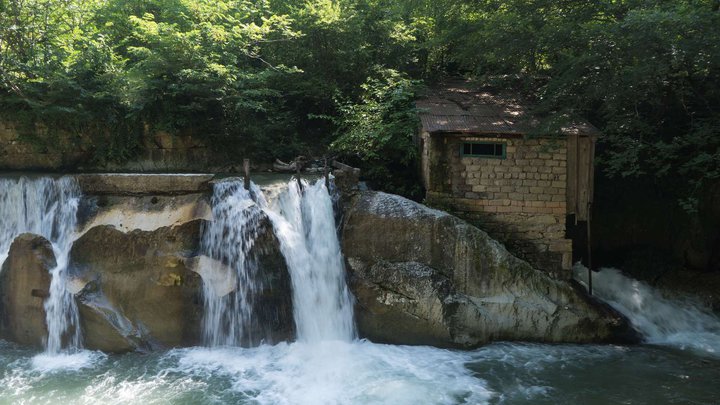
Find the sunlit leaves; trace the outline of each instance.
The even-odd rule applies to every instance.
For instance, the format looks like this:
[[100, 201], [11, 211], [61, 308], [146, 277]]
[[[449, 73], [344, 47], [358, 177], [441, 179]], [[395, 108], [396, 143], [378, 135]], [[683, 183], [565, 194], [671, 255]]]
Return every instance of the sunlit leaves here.
[[112, 157], [126, 158], [138, 149], [138, 136], [146, 126], [177, 132], [192, 129], [229, 154], [255, 153], [263, 156], [323, 153], [330, 143], [345, 154], [367, 162], [387, 159], [407, 164], [413, 157], [414, 145], [406, 141], [415, 130], [407, 97], [412, 94], [404, 85], [409, 78], [431, 80], [463, 75], [501, 86], [524, 84], [519, 90], [538, 101], [537, 113], [556, 118], [579, 116], [589, 120], [604, 132], [598, 158], [607, 172], [618, 176], [647, 176], [669, 179], [681, 173], [691, 189], [717, 177], [720, 122], [720, 8], [715, 0], [650, 1], [646, 0], [271, 0], [0, 0], [0, 108], [27, 122], [42, 121], [52, 127], [92, 127], [95, 133], [118, 134], [105, 148]]

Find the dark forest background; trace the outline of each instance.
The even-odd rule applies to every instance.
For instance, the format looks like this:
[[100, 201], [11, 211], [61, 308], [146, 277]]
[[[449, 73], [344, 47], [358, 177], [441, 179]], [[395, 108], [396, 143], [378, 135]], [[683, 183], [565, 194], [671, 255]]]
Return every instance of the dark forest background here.
[[[720, 174], [720, 0], [309, 0], [305, 1], [275, 0], [0, 0], [0, 115], [33, 129], [39, 123], [52, 130], [43, 137], [28, 135], [27, 140], [52, 149], [54, 131], [96, 134], [90, 155], [95, 162], [124, 162], [138, 155], [147, 127], [174, 133], [190, 128], [221, 156], [261, 160], [290, 159], [298, 155], [339, 157], [361, 167], [375, 187], [421, 199], [422, 191], [414, 177], [417, 153], [411, 140], [418, 127], [413, 100], [423, 89], [447, 78], [463, 78], [485, 85], [511, 89], [534, 101], [538, 114], [547, 118], [549, 127], [568, 117], [583, 117], [604, 132], [598, 147], [597, 211], [620, 216], [613, 224], [630, 224], [600, 231], [605, 239], [619, 238], [625, 248], [647, 243], [662, 231], [666, 240], [653, 244], [672, 250], [681, 237], [710, 252], [720, 245], [718, 181]], [[698, 260], [677, 254], [671, 258], [706, 270], [720, 268], [720, 256], [708, 253]], [[647, 218], [650, 211], [664, 219]]]

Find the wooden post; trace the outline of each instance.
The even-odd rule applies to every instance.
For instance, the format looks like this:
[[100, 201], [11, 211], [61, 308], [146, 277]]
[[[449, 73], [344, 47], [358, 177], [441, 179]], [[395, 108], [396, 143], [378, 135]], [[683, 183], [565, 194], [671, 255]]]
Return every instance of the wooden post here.
[[329, 173], [329, 168], [327, 162], [327, 158], [325, 158], [324, 161], [324, 171], [325, 185], [328, 190], [329, 190], [330, 186]]
[[587, 235], [587, 244], [588, 278], [588, 291], [591, 296], [592, 294], [592, 252], [591, 225], [592, 203], [588, 202], [587, 214], [588, 214], [586, 223], [587, 227], [586, 229]]
[[243, 159], [244, 180], [244, 188], [249, 191], [251, 182], [250, 177], [250, 159], [245, 158], [247, 159]]
[[296, 169], [296, 180], [300, 191], [302, 192], [303, 190], [303, 188], [300, 176], [301, 171], [300, 167], [300, 163], [298, 158], [297, 157], [295, 161]]
[[579, 186], [580, 170], [580, 139], [579, 134], [575, 134], [575, 149], [576, 147], [575, 156], [575, 167], [572, 169], [575, 170], [575, 183], [574, 187], [575, 189], [575, 207], [573, 207], [576, 213], [575, 218], [575, 225], [579, 224], [578, 223], [578, 217], [580, 214], [579, 210], [580, 204], [579, 200], [581, 195]]

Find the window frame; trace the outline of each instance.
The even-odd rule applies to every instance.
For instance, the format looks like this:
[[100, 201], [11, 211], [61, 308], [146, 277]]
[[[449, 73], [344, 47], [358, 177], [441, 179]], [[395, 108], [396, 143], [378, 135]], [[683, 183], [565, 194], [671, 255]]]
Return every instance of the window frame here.
[[[460, 146], [460, 153], [461, 157], [485, 158], [488, 159], [500, 159], [502, 160], [507, 159], [507, 142], [497, 141], [463, 141]], [[502, 154], [500, 155], [470, 154], [466, 154], [464, 150], [466, 144], [499, 145], [501, 145], [502, 149]]]

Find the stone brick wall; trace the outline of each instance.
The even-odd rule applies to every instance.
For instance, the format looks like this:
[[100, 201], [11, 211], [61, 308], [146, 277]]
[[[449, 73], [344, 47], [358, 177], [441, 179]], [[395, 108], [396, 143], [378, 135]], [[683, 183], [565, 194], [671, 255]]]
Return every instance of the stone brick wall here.
[[[504, 243], [514, 253], [540, 268], [562, 278], [569, 277], [572, 258], [572, 241], [565, 238], [567, 172], [567, 159], [566, 144], [564, 140], [482, 137], [424, 134], [423, 171], [427, 189], [427, 198], [430, 203], [443, 207], [478, 225], [496, 239]], [[464, 157], [461, 152], [463, 143], [476, 141], [501, 142], [506, 143], [506, 158]]]
[[25, 142], [23, 142], [17, 130], [12, 123], [0, 121], [0, 169], [9, 170], [23, 170], [53, 167], [62, 167], [65, 157], [60, 151], [40, 150]]
[[[172, 135], [164, 131], [154, 131], [146, 130], [140, 153], [132, 160], [117, 164], [111, 163], [101, 165], [93, 160], [91, 151], [97, 146], [87, 134], [53, 133], [52, 146], [40, 147], [24, 140], [19, 131], [12, 122], [0, 120], [0, 170], [43, 170], [52, 171], [56, 170], [123, 171], [178, 171], [182, 172], [193, 171], [240, 171], [230, 167], [227, 161], [214, 155], [210, 149], [191, 134]], [[39, 126], [35, 134], [41, 139], [46, 132]]]

